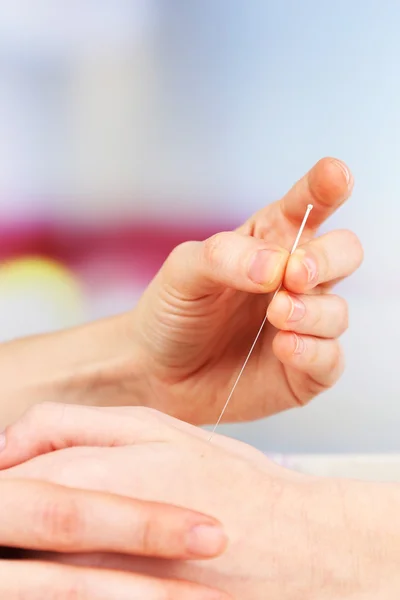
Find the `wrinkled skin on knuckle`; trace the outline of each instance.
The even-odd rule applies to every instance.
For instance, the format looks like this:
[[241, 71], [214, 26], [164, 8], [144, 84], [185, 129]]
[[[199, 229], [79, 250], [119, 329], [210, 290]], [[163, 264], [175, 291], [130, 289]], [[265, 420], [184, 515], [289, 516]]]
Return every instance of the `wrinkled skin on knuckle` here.
[[85, 520], [82, 508], [76, 499], [67, 497], [62, 498], [57, 497], [50, 499], [36, 501], [33, 507], [33, 513], [35, 532], [38, 542], [51, 549], [55, 549], [62, 551], [74, 550], [79, 549], [85, 530]]
[[211, 269], [215, 268], [219, 265], [221, 258], [221, 252], [223, 244], [223, 234], [218, 233], [212, 236], [204, 241], [202, 250], [203, 258], [204, 263]]

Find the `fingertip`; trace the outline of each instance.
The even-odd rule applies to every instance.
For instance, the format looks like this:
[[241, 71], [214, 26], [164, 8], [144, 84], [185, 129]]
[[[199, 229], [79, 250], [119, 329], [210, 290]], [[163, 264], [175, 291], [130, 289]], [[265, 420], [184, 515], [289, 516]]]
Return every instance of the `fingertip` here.
[[272, 300], [269, 306], [267, 311], [267, 315], [268, 319], [272, 326], [278, 329], [283, 329], [286, 323], [290, 317], [292, 306], [288, 294], [284, 291], [280, 291]]
[[279, 331], [275, 337], [273, 341], [273, 350], [276, 356], [281, 362], [285, 364], [292, 359], [299, 344], [299, 341], [303, 339], [299, 336], [291, 332], [285, 331]]
[[358, 236], [354, 231], [347, 229], [337, 230], [338, 235], [342, 235], [343, 240], [343, 244], [348, 250], [348, 254], [352, 256], [354, 260], [354, 269], [358, 269], [362, 264], [364, 260], [364, 248], [361, 241]]
[[[224, 553], [229, 543], [228, 536], [225, 531], [224, 527], [220, 521], [213, 517], [203, 513], [179, 508], [176, 516], [184, 535], [185, 545], [185, 549], [187, 557], [208, 558], [216, 557]], [[182, 519], [181, 513], [183, 509], [186, 513], [186, 518]]]
[[[333, 176], [338, 179], [340, 175], [341, 181], [341, 185], [345, 188], [344, 191], [349, 191], [352, 186], [353, 181], [353, 177], [351, 172], [349, 168], [346, 163], [336, 158], [332, 158], [330, 163], [334, 171]], [[338, 176], [337, 171], [340, 171]]]
[[345, 361], [343, 349], [338, 339], [321, 339], [314, 336], [303, 335], [299, 335], [292, 332], [285, 332], [281, 331], [275, 337], [273, 341], [273, 349], [276, 357], [284, 364], [292, 367], [298, 371], [307, 374], [322, 388], [327, 388], [332, 386], [341, 376], [345, 368]]
[[348, 196], [354, 184], [353, 176], [348, 166], [342, 161], [333, 157], [325, 157], [316, 163], [314, 167], [309, 173], [308, 180], [309, 186], [313, 196], [317, 199], [320, 204], [327, 206], [334, 204], [339, 200], [345, 200]]
[[195, 526], [186, 534], [186, 550], [189, 556], [200, 558], [213, 558], [219, 556], [225, 552], [228, 544], [228, 538], [222, 527], [204, 523]]
[[304, 250], [298, 248], [289, 259], [285, 272], [284, 283], [285, 288], [289, 291], [299, 294], [304, 292], [310, 288], [310, 284], [315, 277], [312, 266], [308, 267], [305, 261], [306, 256]]

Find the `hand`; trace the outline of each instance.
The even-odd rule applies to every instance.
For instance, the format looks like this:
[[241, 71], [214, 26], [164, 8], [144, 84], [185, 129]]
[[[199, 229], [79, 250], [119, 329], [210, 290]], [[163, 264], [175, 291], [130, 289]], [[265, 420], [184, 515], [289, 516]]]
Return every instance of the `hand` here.
[[[323, 159], [281, 199], [264, 208], [235, 231], [221, 233], [203, 242], [189, 242], [175, 248], [145, 292], [134, 311], [72, 329], [0, 344], [0, 428], [14, 421], [30, 406], [45, 400], [82, 404], [117, 405], [147, 405], [192, 423], [211, 424], [216, 422], [268, 308], [268, 320], [224, 416], [227, 421], [253, 420], [305, 403], [334, 384], [341, 374], [344, 362], [338, 339], [347, 327], [347, 306], [343, 299], [330, 293], [333, 285], [356, 270], [362, 261], [362, 249], [356, 236], [348, 231], [337, 231], [315, 238], [318, 228], [350, 195], [353, 180], [346, 166], [333, 159]], [[297, 235], [306, 207], [310, 201], [314, 205], [299, 248], [289, 259], [289, 252]], [[283, 280], [284, 288], [272, 301], [273, 293]]]
[[113, 569], [127, 569], [149, 575], [183, 578], [224, 589], [236, 600], [263, 600], [270, 598], [293, 600], [304, 598], [330, 600], [394, 600], [400, 593], [398, 562], [400, 555], [400, 486], [313, 478], [287, 471], [268, 461], [264, 455], [241, 443], [216, 435], [209, 444], [205, 432], [160, 413], [143, 409], [97, 409], [44, 405], [32, 410], [18, 423], [7, 430], [7, 447], [0, 455], [0, 467], [28, 461], [0, 473], [0, 481], [19, 477], [42, 478], [60, 483], [173, 503], [206, 512], [223, 521], [231, 543], [223, 556], [205, 563], [173, 561], [163, 562], [104, 554], [67, 556], [53, 555], [48, 559], [78, 565], [101, 565]]
[[[133, 391], [143, 390], [143, 380], [147, 382], [146, 391], [139, 396], [151, 399], [151, 407], [196, 424], [215, 423], [268, 308], [268, 324], [264, 329], [226, 413], [226, 420], [236, 421], [257, 419], [305, 403], [334, 384], [342, 373], [344, 362], [338, 339], [347, 327], [347, 307], [343, 299], [330, 293], [332, 285], [355, 271], [361, 263], [363, 254], [359, 240], [350, 231], [336, 231], [316, 238], [318, 228], [348, 197], [352, 189], [353, 179], [346, 166], [334, 159], [323, 159], [279, 201], [269, 205], [253, 216], [236, 231], [220, 233], [206, 241], [185, 243], [174, 250], [142, 297], [127, 326], [127, 331], [136, 346], [141, 366], [141, 380]], [[288, 251], [294, 242], [308, 202], [314, 205], [298, 250], [288, 259]], [[271, 303], [272, 293], [283, 279], [284, 288]]]
[[[5, 479], [0, 482], [0, 546], [63, 553], [77, 553], [108, 552], [168, 558], [203, 558], [218, 555], [224, 548], [223, 536], [215, 520], [185, 509], [145, 502], [103, 493], [66, 488], [50, 483], [25, 479]], [[103, 569], [51, 564], [43, 561], [40, 555], [24, 561], [4, 560], [13, 550], [0, 550], [0, 597], [8, 600], [27, 599], [73, 598], [77, 600], [129, 600], [137, 599], [156, 600], [162, 598], [173, 600], [223, 600], [226, 595], [193, 584], [125, 573], [118, 573]]]

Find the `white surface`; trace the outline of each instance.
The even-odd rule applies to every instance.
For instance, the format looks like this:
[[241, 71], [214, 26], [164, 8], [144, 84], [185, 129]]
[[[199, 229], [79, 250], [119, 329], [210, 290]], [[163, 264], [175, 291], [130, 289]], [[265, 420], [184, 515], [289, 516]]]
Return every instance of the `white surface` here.
[[324, 477], [340, 477], [352, 479], [386, 482], [400, 482], [400, 455], [351, 455], [277, 455], [270, 457], [276, 462], [287, 468], [303, 473]]

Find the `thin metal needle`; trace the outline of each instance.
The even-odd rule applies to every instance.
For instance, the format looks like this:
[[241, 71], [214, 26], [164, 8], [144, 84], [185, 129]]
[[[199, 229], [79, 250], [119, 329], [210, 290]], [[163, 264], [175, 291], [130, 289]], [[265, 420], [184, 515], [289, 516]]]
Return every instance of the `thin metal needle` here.
[[[256, 344], [261, 334], [263, 328], [267, 320], [267, 312], [264, 317], [263, 321], [251, 347], [243, 365], [239, 373], [230, 393], [218, 419], [214, 427], [208, 440], [210, 442], [217, 428], [220, 423], [225, 412], [242, 375], [253, 351]], [[309, 204], [308, 206], [291, 251], [290, 254], [294, 253], [297, 247], [304, 229], [310, 213], [313, 208], [313, 204]], [[282, 287], [282, 282], [278, 288], [275, 292], [273, 298], [275, 297]]]

